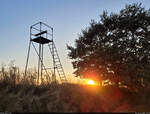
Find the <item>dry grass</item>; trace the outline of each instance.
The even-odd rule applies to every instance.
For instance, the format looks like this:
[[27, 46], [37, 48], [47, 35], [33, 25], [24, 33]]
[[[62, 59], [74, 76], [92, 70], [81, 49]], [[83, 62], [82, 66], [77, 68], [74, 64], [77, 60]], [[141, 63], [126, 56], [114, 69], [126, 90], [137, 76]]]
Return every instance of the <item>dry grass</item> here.
[[17, 68], [15, 69], [11, 68], [7, 71], [6, 72], [5, 68], [1, 68], [0, 75], [0, 112], [7, 112], [5, 111], [12, 112], [134, 112], [136, 111], [141, 112], [145, 112], [150, 111], [150, 92], [149, 90], [145, 90], [144, 89], [142, 93], [136, 93], [132, 91], [130, 91], [124, 88], [118, 88], [114, 86], [104, 86], [106, 87], [94, 86], [79, 85], [71, 84], [51, 84], [47, 83], [44, 85], [36, 85], [34, 79], [33, 77], [32, 79], [33, 74], [28, 76], [28, 78], [21, 77], [20, 75], [22, 75]]

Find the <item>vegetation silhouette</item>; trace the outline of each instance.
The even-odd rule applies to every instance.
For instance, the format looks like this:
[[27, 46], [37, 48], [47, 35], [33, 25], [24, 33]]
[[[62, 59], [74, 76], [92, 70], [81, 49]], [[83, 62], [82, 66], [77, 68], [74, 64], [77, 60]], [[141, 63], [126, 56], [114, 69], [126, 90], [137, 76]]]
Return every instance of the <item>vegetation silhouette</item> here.
[[95, 78], [100, 81], [108, 79], [110, 80], [118, 86], [121, 85], [127, 86], [127, 88], [132, 90], [139, 91], [143, 91], [143, 89], [150, 89], [150, 9], [146, 10], [141, 4], [132, 4], [126, 5], [124, 9], [120, 10], [119, 14], [115, 13], [109, 13], [105, 10], [101, 16], [100, 14], [100, 20], [97, 22], [92, 20], [89, 27], [83, 30], [79, 37], [75, 41], [75, 47], [67, 45], [69, 51], [68, 55], [73, 61], [72, 63], [75, 70], [77, 71], [73, 72], [78, 76], [86, 78], [89, 77]]
[[[138, 93], [134, 91], [129, 91], [128, 89], [124, 88], [117, 88], [119, 87], [113, 85], [105, 86], [97, 86], [83, 85], [67, 83], [67, 84], [56, 84], [43, 83], [40, 85], [36, 85], [36, 81], [34, 82], [32, 78], [31, 79], [29, 74], [30, 73], [26, 73], [29, 75], [26, 79], [22, 78], [22, 73], [18, 73], [19, 69], [15, 72], [13, 71], [11, 65], [7, 71], [5, 68], [6, 67], [2, 67], [0, 71], [0, 111], [3, 112], [136, 112], [146, 112], [150, 111], [149, 106], [150, 108], [150, 96], [149, 91], [145, 91], [145, 93]], [[20, 77], [19, 79], [16, 77]]]

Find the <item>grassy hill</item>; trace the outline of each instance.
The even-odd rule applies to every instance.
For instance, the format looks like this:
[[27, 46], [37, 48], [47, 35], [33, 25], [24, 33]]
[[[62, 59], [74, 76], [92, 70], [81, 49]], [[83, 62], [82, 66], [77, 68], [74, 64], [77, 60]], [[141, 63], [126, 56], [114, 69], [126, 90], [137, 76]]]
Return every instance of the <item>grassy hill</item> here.
[[36, 85], [36, 73], [32, 72], [27, 74], [26, 78], [20, 71], [19, 68], [14, 67], [10, 67], [7, 71], [3, 66], [0, 71], [0, 112], [150, 112], [150, 90], [145, 88], [139, 89], [141, 91], [134, 91], [131, 89], [123, 88], [119, 88], [114, 85], [104, 86], [94, 86], [74, 84], [67, 83], [65, 84], [57, 84], [53, 83], [49, 84], [49, 82], [44, 82], [44, 83], [40, 85]]
[[12, 84], [0, 81], [0, 112], [4, 112], [8, 111], [9, 112], [131, 112], [135, 111], [140, 112], [144, 111], [145, 112], [150, 111], [150, 98], [149, 96], [150, 92], [149, 91], [145, 91], [145, 93], [136, 93], [128, 90], [124, 88], [118, 88], [114, 86], [104, 86], [106, 87], [94, 86], [79, 85], [71, 84], [64, 84], [54, 85], [56, 84], [36, 86], [34, 85]]

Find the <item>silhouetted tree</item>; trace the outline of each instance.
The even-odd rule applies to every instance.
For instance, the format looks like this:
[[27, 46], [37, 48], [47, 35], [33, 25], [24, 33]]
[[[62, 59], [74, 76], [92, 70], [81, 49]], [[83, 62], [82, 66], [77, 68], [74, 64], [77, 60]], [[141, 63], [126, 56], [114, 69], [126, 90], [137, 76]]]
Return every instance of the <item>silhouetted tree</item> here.
[[[150, 80], [150, 9], [147, 10], [139, 4], [133, 4], [129, 5], [126, 5], [125, 8], [120, 11], [119, 14], [114, 13], [110, 13], [110, 16], [105, 10], [100, 17], [100, 21], [96, 22], [92, 20], [89, 27], [82, 31], [82, 32], [79, 36], [79, 38], [75, 40], [75, 45], [74, 47], [66, 45], [69, 51], [68, 56], [73, 60], [72, 64], [74, 69], [77, 69], [74, 73], [78, 76], [85, 77], [96, 76], [97, 79], [109, 79], [117, 83], [119, 82], [123, 83], [129, 86], [134, 86], [134, 87], [138, 86], [143, 87], [147, 86], [146, 81]], [[91, 75], [95, 73], [97, 75]]]

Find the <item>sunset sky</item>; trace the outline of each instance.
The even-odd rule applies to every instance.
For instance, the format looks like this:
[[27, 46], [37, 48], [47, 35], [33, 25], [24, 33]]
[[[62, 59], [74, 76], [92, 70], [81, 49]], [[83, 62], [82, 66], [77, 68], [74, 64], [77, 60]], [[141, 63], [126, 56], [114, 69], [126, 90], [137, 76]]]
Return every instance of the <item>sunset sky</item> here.
[[[117, 13], [120, 9], [124, 8], [125, 4], [134, 3], [141, 3], [146, 9], [150, 8], [150, 0], [0, 0], [0, 64], [4, 63], [7, 65], [11, 60], [15, 60], [16, 65], [23, 69], [25, 66], [27, 52], [29, 40], [29, 27], [33, 24], [41, 21], [46, 23], [54, 28], [54, 39], [59, 55], [65, 71], [67, 75], [72, 75], [73, 70], [72, 66], [71, 61], [67, 56], [68, 51], [65, 44], [74, 45], [74, 39], [78, 38], [78, 34], [81, 33], [81, 29], [83, 29], [88, 26], [92, 18], [97, 21], [99, 20], [99, 16], [105, 9], [109, 12], [115, 12]], [[36, 65], [36, 61], [33, 61], [32, 65]], [[31, 57], [34, 59], [34, 56]]]

